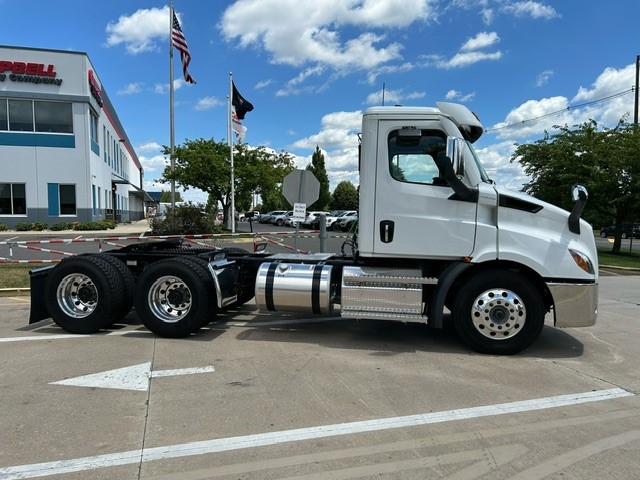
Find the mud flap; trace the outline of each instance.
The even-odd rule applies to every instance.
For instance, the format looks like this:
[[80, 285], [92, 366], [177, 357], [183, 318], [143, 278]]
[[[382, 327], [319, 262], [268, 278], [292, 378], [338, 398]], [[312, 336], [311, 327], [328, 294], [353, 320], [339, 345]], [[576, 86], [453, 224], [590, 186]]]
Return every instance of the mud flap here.
[[30, 295], [31, 299], [30, 304], [30, 311], [29, 324], [32, 324], [44, 319], [51, 318], [44, 301], [45, 293], [45, 281], [54, 266], [49, 266], [29, 271], [30, 279]]

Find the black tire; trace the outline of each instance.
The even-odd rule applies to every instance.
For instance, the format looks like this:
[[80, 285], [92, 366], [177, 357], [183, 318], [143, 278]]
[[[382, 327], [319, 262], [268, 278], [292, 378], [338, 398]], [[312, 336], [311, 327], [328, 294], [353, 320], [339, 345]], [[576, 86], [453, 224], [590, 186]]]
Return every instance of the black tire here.
[[140, 276], [136, 285], [135, 308], [143, 324], [156, 335], [171, 338], [183, 338], [193, 333], [211, 321], [217, 312], [215, 289], [213, 280], [204, 260], [193, 257], [178, 257], [158, 261], [150, 265]]
[[601, 235], [600, 233], [601, 238], [606, 238], [607, 236], [606, 232], [602, 231], [601, 230]]
[[130, 312], [134, 302], [135, 284], [135, 280], [133, 274], [122, 261], [112, 255], [104, 254], [87, 254], [87, 255], [98, 256], [112, 265], [119, 274], [122, 285], [124, 297], [119, 309], [113, 317], [110, 326], [121, 320]]
[[621, 237], [623, 239], [627, 239], [628, 235], [626, 232], [622, 232]]
[[276, 219], [276, 224], [277, 226], [281, 226], [283, 225], [283, 221], [282, 219], [278, 219], [277, 221]]
[[55, 323], [65, 330], [71, 333], [86, 334], [94, 333], [111, 325], [119, 311], [126, 295], [120, 273], [116, 269], [109, 261], [95, 255], [84, 255], [65, 259], [50, 272], [47, 278], [45, 286], [45, 302], [48, 311]]
[[545, 309], [541, 296], [535, 287], [525, 278], [513, 272], [507, 271], [487, 271], [477, 275], [461, 286], [452, 309], [452, 316], [456, 330], [463, 341], [473, 349], [481, 353], [505, 355], [515, 354], [529, 347], [539, 336], [544, 325]]

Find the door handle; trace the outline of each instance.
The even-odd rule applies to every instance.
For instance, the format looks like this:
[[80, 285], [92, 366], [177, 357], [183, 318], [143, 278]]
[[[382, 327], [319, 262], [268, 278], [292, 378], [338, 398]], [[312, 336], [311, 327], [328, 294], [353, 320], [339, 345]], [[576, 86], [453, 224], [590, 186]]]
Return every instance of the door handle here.
[[385, 220], [380, 222], [380, 238], [383, 243], [390, 243], [393, 241], [394, 233], [394, 222], [389, 220]]

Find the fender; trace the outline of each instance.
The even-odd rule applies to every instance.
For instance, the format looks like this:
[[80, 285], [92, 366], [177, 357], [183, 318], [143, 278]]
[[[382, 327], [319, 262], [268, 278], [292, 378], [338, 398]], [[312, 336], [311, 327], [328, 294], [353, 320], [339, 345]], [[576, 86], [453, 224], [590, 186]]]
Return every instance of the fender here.
[[438, 282], [432, 294], [428, 309], [428, 324], [434, 328], [440, 329], [443, 328], [443, 314], [446, 296], [454, 282], [459, 276], [462, 273], [474, 265], [470, 263], [457, 262], [447, 266], [439, 277]]

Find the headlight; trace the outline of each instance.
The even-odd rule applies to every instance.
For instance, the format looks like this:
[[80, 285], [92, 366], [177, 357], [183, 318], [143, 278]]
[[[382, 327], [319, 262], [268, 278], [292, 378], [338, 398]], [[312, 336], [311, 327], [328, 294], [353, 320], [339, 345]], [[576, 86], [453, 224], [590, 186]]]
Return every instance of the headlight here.
[[569, 249], [570, 254], [575, 262], [581, 269], [590, 274], [594, 274], [595, 272], [593, 265], [589, 257], [582, 253], [573, 249]]

